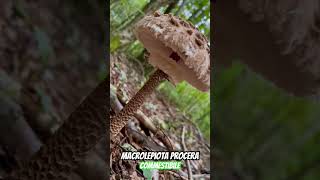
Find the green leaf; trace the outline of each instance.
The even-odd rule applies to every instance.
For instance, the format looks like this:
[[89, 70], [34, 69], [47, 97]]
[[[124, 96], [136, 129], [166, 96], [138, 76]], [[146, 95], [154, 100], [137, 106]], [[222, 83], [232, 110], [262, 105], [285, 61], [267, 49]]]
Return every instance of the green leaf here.
[[120, 146], [126, 151], [136, 152], [137, 151], [131, 144], [125, 143], [124, 144]]
[[118, 36], [112, 36], [111, 39], [110, 45], [110, 49], [111, 53], [115, 51], [121, 44], [120, 41], [120, 37]]
[[153, 177], [152, 171], [154, 170], [146, 169], [141, 170], [143, 171], [143, 175], [148, 179], [146, 180], [152, 180], [152, 175]]

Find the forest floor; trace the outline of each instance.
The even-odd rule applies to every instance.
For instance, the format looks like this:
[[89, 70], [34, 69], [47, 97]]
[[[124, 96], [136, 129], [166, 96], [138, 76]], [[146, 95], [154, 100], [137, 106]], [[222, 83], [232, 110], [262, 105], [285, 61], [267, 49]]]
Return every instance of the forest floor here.
[[[178, 108], [174, 104], [169, 102], [166, 97], [157, 91], [148, 99], [141, 109], [141, 111], [145, 118], [157, 127], [157, 129], [161, 129], [170, 140], [174, 149], [179, 151], [184, 149], [187, 151], [200, 151], [200, 161], [190, 161], [190, 166], [189, 171], [191, 170], [195, 178], [199, 177], [204, 179], [208, 178], [210, 166], [210, 147], [195, 124], [187, 116], [180, 112]], [[143, 172], [138, 170], [136, 161], [130, 161], [120, 160], [120, 157], [123, 147], [129, 144], [137, 150], [146, 150], [148, 143], [142, 144], [132, 140], [130, 133], [133, 129], [138, 132], [145, 141], [150, 141], [164, 148], [165, 147], [157, 137], [157, 136], [144, 127], [143, 122], [136, 120], [139, 118], [133, 118], [122, 133], [119, 146], [112, 145], [112, 170], [113, 172], [112, 179], [126, 178], [143, 179], [142, 176]], [[110, 57], [110, 78], [111, 88], [115, 89], [117, 97], [122, 98], [126, 102], [138, 91], [146, 80], [144, 76], [144, 67], [137, 61], [128, 60], [124, 54], [111, 54]], [[184, 161], [183, 168], [179, 171], [166, 171], [156, 172], [153, 176], [157, 176], [161, 179], [178, 178], [183, 179], [187, 179], [188, 169]], [[184, 136], [182, 132], [188, 132], [184, 134]]]

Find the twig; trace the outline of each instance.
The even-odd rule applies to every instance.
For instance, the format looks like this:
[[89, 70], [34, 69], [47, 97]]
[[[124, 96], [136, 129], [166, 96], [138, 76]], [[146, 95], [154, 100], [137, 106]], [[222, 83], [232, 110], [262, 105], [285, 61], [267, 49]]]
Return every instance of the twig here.
[[187, 124], [188, 122], [191, 126], [192, 127], [196, 129], [198, 139], [199, 139], [200, 144], [202, 144], [206, 151], [209, 152], [210, 152], [210, 146], [205, 140], [202, 134], [200, 129], [197, 124], [196, 124], [185, 115], [184, 114], [182, 115], [184, 122], [185, 120]]
[[143, 146], [144, 147], [152, 150], [153, 151], [164, 151], [167, 150], [163, 147], [158, 145], [152, 141], [150, 140], [144, 135], [138, 131], [133, 129], [133, 128], [129, 126], [127, 130], [128, 132], [132, 137], [138, 144], [139, 145]]
[[198, 167], [200, 167], [196, 165], [194, 161], [195, 160], [190, 160], [190, 162], [193, 167], [193, 170], [194, 168], [197, 173], [198, 171]]
[[185, 177], [178, 173], [172, 171], [168, 171], [168, 173], [169, 173], [184, 180], [188, 180], [189, 179]]
[[[197, 179], [201, 178], [210, 179], [210, 174], [196, 174], [192, 176], [194, 177], [193, 178]], [[184, 172], [180, 170], [179, 173], [181, 176], [181, 177], [186, 176], [187, 176], [187, 173]]]
[[[153, 133], [154, 133], [157, 138], [166, 146], [168, 150], [173, 151], [173, 147], [171, 141], [169, 137], [165, 135], [166, 134], [162, 131], [157, 129], [156, 127], [152, 122], [142, 111], [138, 110], [134, 115], [135, 118]], [[123, 104], [125, 104], [124, 100], [120, 98], [118, 98], [115, 92], [115, 87], [111, 85], [110, 84], [111, 88], [110, 95], [111, 106], [114, 110], [115, 112], [119, 112], [123, 107], [122, 103]]]
[[[185, 126], [183, 126], [182, 133], [181, 141], [183, 149], [183, 151], [187, 151], [185, 143]], [[192, 174], [191, 166], [190, 165], [190, 161], [188, 160], [186, 160], [187, 169], [188, 173], [188, 179], [191, 180], [193, 179]]]
[[[188, 176], [187, 173], [184, 172], [180, 170], [178, 173], [173, 171], [166, 171], [169, 173], [184, 180], [188, 180], [188, 178], [185, 178]], [[202, 178], [209, 179], [210, 179], [210, 174], [197, 174], [193, 175], [193, 178], [198, 179]]]

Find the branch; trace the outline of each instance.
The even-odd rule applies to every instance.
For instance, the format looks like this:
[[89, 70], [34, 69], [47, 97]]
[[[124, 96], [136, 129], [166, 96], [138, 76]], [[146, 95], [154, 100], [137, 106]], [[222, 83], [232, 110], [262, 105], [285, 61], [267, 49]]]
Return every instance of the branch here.
[[[188, 180], [189, 179], [185, 177], [188, 176], [187, 173], [184, 172], [180, 170], [177, 174], [177, 172], [169, 171], [167, 172], [169, 173], [184, 180]], [[205, 179], [210, 179], [210, 174], [196, 174], [192, 176], [196, 179], [204, 178]]]
[[[183, 126], [182, 133], [181, 141], [183, 149], [183, 151], [187, 151], [187, 149], [185, 143], [185, 126]], [[190, 162], [189, 160], [186, 160], [187, 169], [188, 173], [188, 179], [191, 180], [193, 179], [192, 174], [192, 172]]]
[[[210, 174], [196, 174], [192, 176], [194, 177], [193, 178], [197, 179], [201, 178], [210, 179]], [[182, 176], [187, 176], [187, 174], [185, 172], [181, 171], [179, 171], [179, 174]]]
[[133, 128], [129, 126], [127, 129], [128, 134], [132, 137], [135, 141], [136, 142], [143, 147], [147, 147], [147, 148], [152, 150], [153, 151], [165, 151], [166, 149], [164, 147], [160, 146], [154, 142], [150, 140], [144, 135], [138, 131]]

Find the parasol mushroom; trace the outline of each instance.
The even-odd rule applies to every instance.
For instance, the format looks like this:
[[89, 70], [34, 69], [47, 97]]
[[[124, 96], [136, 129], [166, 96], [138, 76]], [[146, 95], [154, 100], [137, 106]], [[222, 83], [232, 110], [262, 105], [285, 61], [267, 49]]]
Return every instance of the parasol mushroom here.
[[202, 33], [190, 23], [170, 14], [161, 14], [157, 11], [152, 15], [146, 16], [135, 25], [135, 34], [138, 40], [140, 40], [149, 53], [148, 62], [156, 68], [156, 70], [145, 84], [120, 112], [115, 116], [111, 118], [111, 140], [115, 137], [126, 124], [129, 119], [136, 112], [146, 99], [155, 89], [159, 83], [164, 80], [170, 80], [174, 85], [185, 80], [194, 87], [204, 92], [208, 91], [210, 86], [210, 53], [208, 41]]

